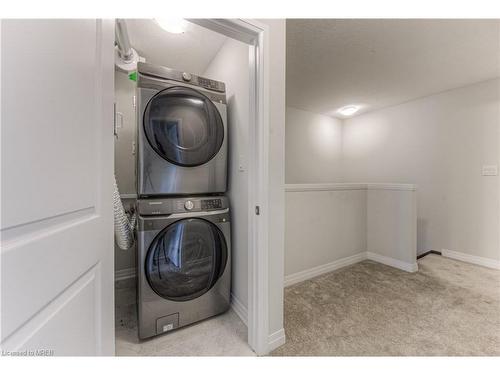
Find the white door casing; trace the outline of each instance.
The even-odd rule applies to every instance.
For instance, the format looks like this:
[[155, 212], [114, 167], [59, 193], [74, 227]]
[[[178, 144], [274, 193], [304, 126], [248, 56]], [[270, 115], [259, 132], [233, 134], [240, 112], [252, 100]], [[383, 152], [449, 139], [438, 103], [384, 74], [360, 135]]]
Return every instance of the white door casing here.
[[30, 350], [32, 354], [42, 354], [36, 350], [46, 350], [55, 355], [114, 355], [113, 234], [112, 188], [113, 164], [113, 62], [114, 20], [3, 20], [1, 24], [1, 289], [1, 347], [4, 352]]
[[248, 202], [248, 298], [248, 342], [252, 349], [259, 355], [264, 355], [274, 348], [269, 345], [269, 247], [269, 214], [270, 210], [269, 199], [269, 120], [270, 113], [269, 102], [269, 27], [259, 21], [250, 19], [189, 19], [194, 23], [249, 45], [249, 70], [250, 98], [249, 109], [250, 119], [248, 168], [249, 182], [248, 189], [249, 193]]

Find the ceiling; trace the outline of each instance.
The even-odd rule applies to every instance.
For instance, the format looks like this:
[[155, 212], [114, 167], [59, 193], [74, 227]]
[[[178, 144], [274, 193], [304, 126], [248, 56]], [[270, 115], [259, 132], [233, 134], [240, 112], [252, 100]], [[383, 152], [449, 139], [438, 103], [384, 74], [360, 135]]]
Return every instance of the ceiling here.
[[126, 22], [131, 45], [141, 56], [146, 58], [146, 62], [196, 74], [198, 75], [203, 74], [205, 70], [217, 53], [227, 38], [227, 37], [187, 21], [186, 22], [186, 31], [181, 34], [173, 34], [164, 30], [152, 19], [127, 19]]
[[354, 104], [361, 106], [361, 113], [393, 105], [435, 93], [500, 76], [500, 20], [381, 20], [291, 19], [286, 22], [287, 36], [287, 105], [309, 111], [343, 118], [336, 111], [343, 106]]

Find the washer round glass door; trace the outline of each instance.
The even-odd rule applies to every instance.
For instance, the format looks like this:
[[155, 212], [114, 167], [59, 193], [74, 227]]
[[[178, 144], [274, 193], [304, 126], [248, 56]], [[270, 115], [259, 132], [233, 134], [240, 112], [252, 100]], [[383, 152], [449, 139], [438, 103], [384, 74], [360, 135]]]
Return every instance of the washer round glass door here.
[[146, 107], [143, 120], [145, 133], [150, 145], [162, 158], [176, 165], [190, 167], [205, 164], [213, 158], [221, 148], [224, 137], [224, 126], [218, 110], [210, 99], [196, 90], [186, 87], [175, 86], [161, 91], [152, 98]]
[[178, 220], [171, 224], [158, 234], [150, 246], [146, 256], [145, 269], [145, 274], [151, 288], [160, 296], [167, 299], [177, 301], [187, 301], [198, 297], [210, 290], [222, 274], [225, 268], [227, 259], [227, 246], [223, 234], [217, 226], [206, 220], [197, 218]]

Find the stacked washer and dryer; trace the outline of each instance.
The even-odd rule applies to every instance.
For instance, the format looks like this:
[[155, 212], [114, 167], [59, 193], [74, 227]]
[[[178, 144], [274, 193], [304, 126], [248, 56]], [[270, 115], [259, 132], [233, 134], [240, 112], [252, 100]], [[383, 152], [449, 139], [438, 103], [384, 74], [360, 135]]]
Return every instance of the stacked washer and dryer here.
[[223, 195], [227, 188], [227, 125], [225, 83], [220, 82], [166, 68], [139, 62], [137, 72], [137, 102], [138, 128], [137, 183], [138, 199], [137, 203], [138, 285], [138, 331], [141, 339], [160, 334], [224, 312], [230, 307], [231, 263], [230, 218], [228, 199]]

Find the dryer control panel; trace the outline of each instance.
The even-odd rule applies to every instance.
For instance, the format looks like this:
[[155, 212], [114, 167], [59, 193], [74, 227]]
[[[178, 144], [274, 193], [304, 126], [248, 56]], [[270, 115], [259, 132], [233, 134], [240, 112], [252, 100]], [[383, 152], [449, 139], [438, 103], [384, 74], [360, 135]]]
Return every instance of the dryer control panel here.
[[228, 208], [229, 204], [227, 197], [221, 196], [211, 196], [209, 197], [186, 197], [157, 199], [141, 199], [137, 201], [137, 210], [139, 214], [144, 216], [155, 215], [168, 215], [178, 213], [195, 212], [221, 210]]
[[139, 75], [138, 86], [140, 87], [144, 77], [151, 77], [155, 79], [160, 79], [173, 81], [184, 82], [196, 86], [201, 87], [207, 90], [214, 91], [220, 93], [225, 93], [225, 83], [186, 72], [179, 71], [166, 67], [149, 64], [150, 63], [139, 62], [137, 65]]
[[218, 209], [222, 209], [222, 199], [220, 198], [216, 198], [214, 199], [202, 199], [201, 202], [201, 209], [204, 210]]

